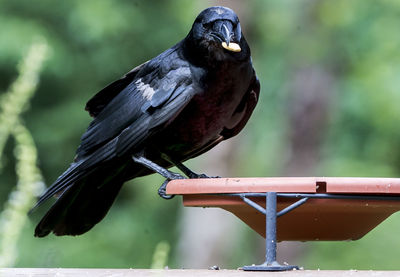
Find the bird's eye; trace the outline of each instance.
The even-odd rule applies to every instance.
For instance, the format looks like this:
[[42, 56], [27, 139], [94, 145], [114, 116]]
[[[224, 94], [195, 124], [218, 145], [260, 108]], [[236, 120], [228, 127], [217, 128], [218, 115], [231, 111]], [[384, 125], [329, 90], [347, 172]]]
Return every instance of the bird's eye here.
[[212, 22], [208, 22], [206, 23], [202, 23], [203, 28], [208, 29], [210, 29], [212, 27], [213, 23]]

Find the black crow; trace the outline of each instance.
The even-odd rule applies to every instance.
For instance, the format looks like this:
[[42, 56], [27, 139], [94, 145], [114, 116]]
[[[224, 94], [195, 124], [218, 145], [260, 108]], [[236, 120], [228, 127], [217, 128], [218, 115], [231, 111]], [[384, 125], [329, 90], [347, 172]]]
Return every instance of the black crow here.
[[249, 47], [242, 33], [238, 17], [231, 9], [224, 7], [211, 7], [201, 12], [196, 19], [188, 35], [181, 41], [156, 57], [130, 71], [123, 77], [104, 88], [88, 101], [86, 109], [94, 119], [82, 137], [76, 157], [70, 166], [40, 198], [35, 207], [39, 205], [54, 195], [58, 196], [57, 200], [35, 228], [35, 236], [42, 237], [52, 232], [56, 235], [78, 235], [87, 232], [105, 216], [124, 182], [133, 178], [158, 172], [167, 179], [158, 192], [165, 197], [165, 185], [169, 180], [183, 177], [166, 169], [175, 165], [190, 178], [207, 177], [193, 172], [184, 166], [182, 162], [206, 152], [220, 142], [238, 134], [247, 122], [258, 100], [260, 85], [252, 65]]

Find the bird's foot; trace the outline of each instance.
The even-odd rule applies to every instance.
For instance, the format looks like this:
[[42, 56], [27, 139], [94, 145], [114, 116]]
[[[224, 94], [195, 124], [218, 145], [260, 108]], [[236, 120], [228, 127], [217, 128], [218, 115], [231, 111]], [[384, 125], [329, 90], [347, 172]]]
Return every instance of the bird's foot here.
[[166, 179], [163, 183], [158, 190], [158, 193], [161, 198], [166, 199], [168, 200], [173, 198], [176, 195], [167, 195], [166, 192], [166, 187], [170, 180], [168, 179]]
[[180, 174], [172, 172], [170, 172], [170, 177], [165, 180], [158, 190], [158, 193], [161, 198], [166, 199], [168, 200], [173, 198], [176, 195], [167, 195], [166, 192], [166, 188], [168, 183], [172, 180], [181, 179], [185, 179], [185, 177]]
[[222, 178], [219, 176], [209, 176], [205, 174], [199, 174], [192, 172], [188, 174], [188, 177], [191, 179], [209, 178]]
[[[172, 180], [181, 179], [185, 179], [185, 177], [177, 173], [175, 173], [171, 172], [171, 178], [167, 178], [163, 183], [158, 190], [158, 193], [161, 198], [166, 199], [168, 200], [173, 198], [176, 195], [167, 195], [166, 192], [166, 188], [168, 183]], [[209, 176], [205, 174], [197, 174], [193, 172], [192, 172], [187, 176], [191, 179], [208, 178], [222, 178], [219, 176]]]

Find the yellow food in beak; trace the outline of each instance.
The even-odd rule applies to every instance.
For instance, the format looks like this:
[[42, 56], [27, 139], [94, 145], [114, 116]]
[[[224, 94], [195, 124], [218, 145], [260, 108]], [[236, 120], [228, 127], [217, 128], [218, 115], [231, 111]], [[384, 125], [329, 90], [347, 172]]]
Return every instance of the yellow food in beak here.
[[230, 51], [235, 52], [240, 52], [241, 50], [240, 46], [236, 43], [229, 43], [227, 46], [226, 42], [222, 42], [222, 47]]

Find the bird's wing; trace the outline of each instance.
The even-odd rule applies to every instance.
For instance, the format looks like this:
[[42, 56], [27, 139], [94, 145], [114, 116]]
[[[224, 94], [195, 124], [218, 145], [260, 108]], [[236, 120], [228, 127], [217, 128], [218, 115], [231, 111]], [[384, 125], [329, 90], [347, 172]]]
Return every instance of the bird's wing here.
[[[80, 160], [105, 145], [112, 140], [118, 137], [118, 144], [121, 148], [125, 144], [128, 136], [137, 143], [144, 137], [147, 130], [174, 116], [175, 111], [179, 110], [181, 105], [185, 105], [186, 101], [191, 97], [193, 92], [191, 74], [188, 64], [184, 61], [177, 58], [173, 50], [169, 55], [161, 57], [157, 57], [143, 65], [139, 67], [138, 72], [132, 71], [135, 76], [129, 82], [119, 93], [115, 92], [116, 88], [121, 87], [123, 83], [127, 83], [124, 78], [120, 80], [121, 84], [117, 81], [110, 85], [110, 91], [113, 97], [107, 95], [107, 90], [103, 90], [88, 102], [87, 107], [90, 112], [95, 114], [95, 117], [82, 137], [80, 145], [77, 152], [77, 160]], [[159, 116], [160, 113], [164, 115]]]
[[130, 83], [107, 104], [102, 109], [96, 116], [83, 136], [75, 161], [38, 200], [36, 207], [48, 199], [53, 195], [66, 189], [92, 172], [98, 164], [119, 156], [131, 153], [140, 149], [143, 141], [166, 124], [173, 120], [199, 90], [196, 85], [192, 82], [190, 69], [187, 63], [174, 57], [174, 61], [166, 59], [159, 67], [149, 72], [147, 65], [151, 66], [152, 60], [143, 68], [146, 74], [137, 73], [136, 78]]
[[257, 77], [254, 72], [253, 80], [250, 85], [247, 91], [238, 107], [234, 113], [230, 121], [221, 133], [220, 135], [227, 139], [232, 137], [236, 135], [243, 129], [250, 117], [258, 101], [260, 90], [260, 83]]
[[120, 79], [111, 83], [100, 91], [88, 101], [84, 109], [87, 110], [92, 117], [96, 117], [111, 100], [116, 96], [132, 82], [136, 76], [138, 72], [146, 66], [147, 62], [136, 67], [126, 74]]

